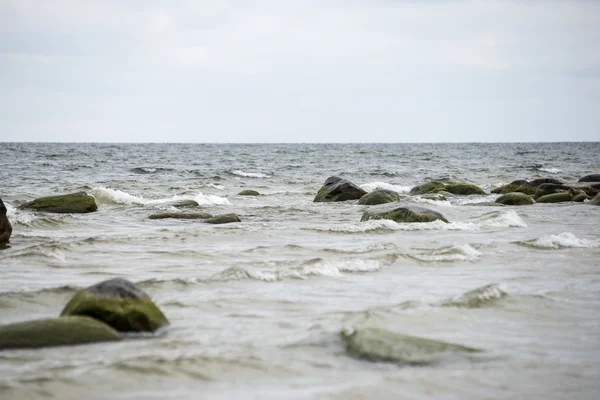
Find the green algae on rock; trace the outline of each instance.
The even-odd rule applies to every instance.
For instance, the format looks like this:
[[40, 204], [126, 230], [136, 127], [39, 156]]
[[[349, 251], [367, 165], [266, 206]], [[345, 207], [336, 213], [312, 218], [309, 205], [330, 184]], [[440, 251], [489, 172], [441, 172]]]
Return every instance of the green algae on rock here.
[[591, 205], [600, 206], [600, 193], [599, 193], [592, 198], [589, 203]]
[[23, 209], [29, 209], [37, 211], [56, 213], [87, 213], [97, 211], [97, 206], [94, 197], [83, 193], [75, 193], [71, 194], [42, 197], [23, 204], [18, 208]]
[[318, 192], [313, 202], [335, 202], [351, 200], [358, 200], [367, 193], [366, 191], [348, 180], [337, 176], [328, 177], [324, 184]]
[[170, 323], [146, 293], [129, 281], [120, 278], [116, 278], [101, 282], [76, 293], [61, 312], [61, 316], [87, 316], [103, 322], [121, 332], [152, 332]]
[[418, 185], [412, 188], [410, 192], [411, 195], [420, 195], [430, 193], [437, 193], [443, 191], [456, 195], [471, 195], [476, 194], [481, 195], [485, 193], [481, 188], [473, 184], [467, 183], [463, 183], [457, 182], [445, 184], [440, 182], [429, 182], [424, 184]]
[[212, 217], [205, 220], [206, 223], [213, 224], [223, 224], [228, 223], [241, 222], [240, 218], [235, 214], [233, 213], [229, 213], [227, 214], [223, 214], [215, 216]]
[[589, 200], [591, 197], [587, 195], [588, 194], [582, 192], [574, 196], [571, 201], [576, 202], [582, 202], [585, 200]]
[[350, 332], [342, 331], [340, 335], [346, 346], [347, 352], [353, 356], [371, 361], [385, 361], [398, 363], [419, 365], [430, 364], [440, 359], [444, 354], [453, 353], [478, 353], [482, 350], [465, 346], [429, 339], [401, 334], [378, 328], [367, 327], [356, 329]]
[[439, 191], [444, 190], [445, 186], [443, 183], [437, 182], [428, 182], [414, 187], [410, 190], [409, 194], [414, 195], [420, 195], [428, 193], [436, 193]]
[[502, 195], [495, 200], [495, 202], [500, 204], [507, 205], [529, 205], [533, 204], [533, 199], [529, 195], [522, 192], [514, 192], [508, 193]]
[[441, 213], [422, 207], [397, 203], [393, 203], [377, 207], [373, 207], [363, 213], [361, 221], [384, 219], [388, 219], [400, 223], [406, 222], [410, 223], [417, 222], [432, 222], [438, 220], [448, 223], [448, 221]]
[[556, 192], [558, 193], [549, 194], [539, 197], [536, 200], [537, 203], [552, 203], [567, 202], [572, 201], [573, 197], [573, 194], [569, 192]]
[[0, 349], [19, 348], [34, 348], [51, 346], [72, 345], [91, 343], [97, 342], [116, 341], [121, 339], [118, 332], [106, 324], [95, 319], [83, 316], [72, 316], [66, 317], [44, 319], [14, 323], [2, 326], [0, 326]]
[[364, 195], [359, 199], [358, 204], [361, 205], [376, 205], [394, 202], [400, 199], [399, 195], [395, 192], [390, 190], [384, 189], [377, 189], [373, 191]]
[[213, 217], [211, 214], [202, 212], [193, 213], [173, 212], [165, 212], [161, 213], [152, 214], [147, 218], [152, 219], [207, 219]]
[[246, 189], [248, 190], [242, 190], [242, 191], [238, 193], [238, 195], [243, 196], [260, 196], [260, 194], [258, 191], [252, 190]]

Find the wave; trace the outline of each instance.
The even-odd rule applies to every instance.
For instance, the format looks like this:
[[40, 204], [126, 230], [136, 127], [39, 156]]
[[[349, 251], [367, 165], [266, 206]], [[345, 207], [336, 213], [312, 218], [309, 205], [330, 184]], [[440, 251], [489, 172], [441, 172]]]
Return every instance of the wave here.
[[226, 171], [231, 174], [242, 177], [259, 178], [270, 178], [273, 176], [262, 173], [245, 172], [241, 170], [234, 170], [232, 171]]
[[441, 302], [439, 306], [446, 307], [479, 308], [491, 305], [495, 303], [499, 300], [508, 296], [508, 294], [503, 286], [496, 284], [490, 284], [467, 292], [461, 295], [445, 301]]
[[485, 214], [479, 217], [477, 222], [474, 223], [482, 228], [498, 228], [517, 227], [526, 228], [527, 226], [526, 222], [513, 210], [509, 210], [507, 211], [496, 211]]
[[152, 174], [157, 173], [174, 171], [175, 170], [171, 168], [151, 167], [136, 167], [129, 170], [132, 172], [139, 174]]
[[56, 215], [50, 216], [46, 214], [36, 214], [35, 212], [20, 210], [5, 202], [5, 205], [7, 209], [7, 217], [13, 226], [37, 227], [40, 228], [54, 228], [65, 223], [63, 220], [69, 216], [65, 215]]
[[557, 235], [551, 235], [543, 236], [537, 239], [527, 241], [517, 242], [517, 244], [535, 248], [544, 249], [574, 248], [591, 248], [600, 247], [600, 240], [591, 240], [579, 238], [569, 232], [564, 232]]
[[171, 198], [153, 199], [147, 199], [141, 196], [133, 195], [121, 190], [102, 187], [96, 187], [91, 192], [98, 204], [116, 204], [139, 205], [169, 205], [169, 203], [185, 201], [194, 201], [199, 205], [232, 205], [227, 198], [214, 195], [206, 195], [200, 192], [194, 196], [192, 195], [175, 195]]
[[423, 249], [419, 254], [408, 254], [409, 257], [419, 261], [430, 262], [441, 261], [441, 262], [464, 261], [475, 261], [481, 257], [481, 253], [467, 243], [463, 245], [446, 246], [438, 249]]
[[538, 170], [543, 172], [547, 172], [552, 174], [556, 174], [564, 172], [563, 171], [563, 170], [556, 168], [539, 168]]
[[371, 182], [359, 186], [367, 192], [371, 192], [376, 189], [384, 189], [393, 191], [397, 193], [409, 193], [411, 186], [403, 186], [391, 184], [383, 182]]

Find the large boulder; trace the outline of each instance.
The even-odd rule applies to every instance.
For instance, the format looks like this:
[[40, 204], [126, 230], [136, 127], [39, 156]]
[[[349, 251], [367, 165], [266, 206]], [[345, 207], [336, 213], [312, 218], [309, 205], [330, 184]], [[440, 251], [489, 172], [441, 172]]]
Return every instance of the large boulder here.
[[117, 341], [121, 339], [118, 332], [106, 324], [93, 318], [77, 316], [66, 317], [43, 319], [9, 324], [0, 327], [0, 349], [19, 348], [33, 348], [50, 346], [71, 345], [99, 342], [113, 341]]
[[202, 212], [187, 213], [181, 212], [164, 212], [162, 213], [151, 214], [148, 218], [151, 219], [207, 219], [212, 217], [212, 215], [208, 213]]
[[352, 200], [357, 200], [364, 196], [367, 192], [358, 186], [344, 178], [334, 176], [327, 178], [324, 184], [318, 192], [313, 202], [334, 202]]
[[567, 202], [572, 201], [573, 197], [573, 193], [566, 191], [568, 192], [559, 192], [551, 194], [548, 194], [537, 198], [536, 201], [538, 203], [552, 203]]
[[504, 194], [518, 192], [525, 193], [531, 195], [535, 195], [537, 190], [540, 185], [545, 184], [551, 184], [562, 185], [562, 182], [553, 178], [541, 178], [530, 181], [522, 180], [516, 180], [508, 184], [502, 186], [491, 191], [491, 193], [498, 194]]
[[448, 221], [441, 213], [422, 207], [398, 203], [394, 203], [381, 206], [373, 207], [363, 213], [361, 221], [384, 219], [388, 219], [400, 223], [409, 222], [407, 223], [418, 222], [432, 222], [438, 220], [440, 220], [447, 223]]
[[593, 205], [600, 206], [600, 193], [599, 193], [590, 200], [589, 204]]
[[528, 195], [524, 193], [520, 192], [512, 192], [514, 193], [509, 193], [502, 195], [494, 201], [497, 203], [505, 205], [528, 205], [533, 204], [533, 199]]
[[410, 190], [409, 194], [414, 195], [420, 195], [428, 193], [436, 193], [440, 191], [444, 190], [445, 186], [443, 183], [439, 182], [428, 182], [414, 187]]
[[229, 213], [227, 214], [223, 214], [212, 217], [205, 220], [206, 223], [215, 224], [223, 224], [228, 223], [241, 222], [240, 218], [235, 214], [233, 213]]
[[86, 194], [87, 193], [76, 193], [72, 194], [42, 197], [23, 204], [18, 208], [23, 209], [29, 209], [39, 211], [57, 213], [87, 213], [97, 211], [97, 206], [94, 197]]
[[430, 193], [437, 193], [442, 191], [450, 193], [456, 195], [471, 195], [476, 194], [480, 195], [485, 193], [481, 188], [475, 185], [467, 183], [450, 183], [446, 184], [439, 182], [429, 182], [424, 184], [418, 185], [412, 188], [410, 192], [411, 195], [420, 195]]
[[238, 193], [238, 195], [243, 196], [260, 196], [260, 194], [259, 192], [254, 190], [246, 189], [247, 190], [242, 190], [242, 191]]
[[587, 175], [579, 179], [578, 182], [600, 182], [600, 174], [590, 174], [592, 175]]
[[147, 294], [132, 283], [124, 279], [117, 278], [104, 281], [77, 292], [61, 312], [61, 316], [86, 316], [94, 318], [107, 324], [121, 332], [151, 332], [168, 325], [168, 321], [159, 308], [155, 305]]
[[399, 195], [395, 192], [390, 190], [384, 189], [378, 189], [366, 194], [359, 199], [358, 204], [363, 205], [376, 205], [394, 202], [400, 199]]
[[546, 195], [558, 193], [569, 192], [570, 186], [563, 184], [545, 183], [540, 185], [539, 185], [534, 195], [534, 197], [536, 200], [541, 197]]
[[7, 217], [7, 210], [1, 198], [0, 199], [0, 245], [4, 244], [9, 242], [10, 237], [12, 233], [12, 227]]

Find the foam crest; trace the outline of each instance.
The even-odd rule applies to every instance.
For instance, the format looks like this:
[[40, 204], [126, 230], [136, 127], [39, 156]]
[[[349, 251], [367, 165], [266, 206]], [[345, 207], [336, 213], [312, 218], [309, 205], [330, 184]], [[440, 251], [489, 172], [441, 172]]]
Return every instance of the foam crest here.
[[563, 170], [556, 168], [542, 168], [544, 167], [537, 169], [540, 171], [549, 173], [554, 174], [562, 173], [563, 171]]
[[581, 239], [569, 232], [564, 232], [557, 235], [548, 235], [529, 241], [519, 242], [519, 244], [525, 245], [531, 247], [543, 249], [575, 248], [591, 248], [600, 247], [600, 240], [595, 240]]
[[526, 222], [513, 210], [507, 210], [509, 211], [495, 212], [488, 213], [478, 218], [478, 222], [475, 224], [481, 228], [496, 228], [517, 227], [526, 228], [527, 226]]
[[408, 193], [412, 187], [406, 186], [395, 185], [383, 182], [371, 182], [359, 186], [366, 191], [371, 192], [376, 189], [384, 189], [393, 191], [397, 193]]
[[7, 217], [12, 225], [16, 225], [31, 226], [32, 224], [37, 218], [33, 213], [23, 212], [14, 207], [10, 204], [4, 201], [7, 211]]
[[434, 262], [439, 261], [443, 262], [462, 261], [475, 261], [480, 258], [481, 254], [480, 252], [468, 244], [463, 245], [447, 246], [437, 249], [426, 249], [417, 254], [411, 254], [410, 257], [419, 261], [430, 262]]
[[230, 205], [229, 200], [223, 197], [212, 195], [206, 195], [200, 192], [196, 196], [188, 195], [175, 195], [170, 198], [152, 199], [147, 199], [141, 196], [133, 195], [121, 190], [102, 187], [96, 187], [91, 192], [98, 204], [118, 204], [141, 205], [161, 205], [179, 201], [194, 201], [200, 205]]
[[241, 170], [233, 170], [235, 171], [230, 171], [231, 174], [242, 177], [259, 178], [269, 178], [273, 175], [269, 175], [261, 173], [246, 172]]
[[464, 293], [464, 294], [442, 302], [440, 305], [446, 307], [480, 308], [491, 305], [500, 299], [508, 296], [506, 288], [501, 285], [495, 284], [490, 284]]

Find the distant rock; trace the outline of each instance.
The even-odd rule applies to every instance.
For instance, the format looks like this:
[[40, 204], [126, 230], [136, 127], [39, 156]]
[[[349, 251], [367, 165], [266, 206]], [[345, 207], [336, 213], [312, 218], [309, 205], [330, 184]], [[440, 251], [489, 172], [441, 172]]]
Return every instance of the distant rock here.
[[422, 207], [412, 205], [408, 205], [400, 203], [393, 203], [380, 206], [373, 207], [363, 213], [361, 221], [366, 221], [376, 219], [388, 219], [399, 223], [428, 222], [439, 220], [448, 223], [448, 221], [441, 213]]
[[590, 174], [592, 175], [587, 175], [581, 178], [580, 178], [578, 182], [600, 182], [600, 174]]
[[94, 197], [81, 192], [72, 194], [52, 196], [42, 197], [23, 204], [18, 209], [27, 209], [46, 212], [57, 213], [87, 213], [97, 211], [97, 206]]
[[207, 219], [213, 217], [211, 214], [202, 212], [189, 213], [177, 212], [165, 212], [161, 213], [152, 214], [147, 218], [152, 219]]
[[481, 195], [486, 193], [479, 187], [473, 184], [467, 183], [450, 183], [446, 184], [439, 182], [429, 182], [424, 184], [418, 185], [412, 188], [410, 192], [411, 195], [420, 195], [430, 193], [436, 193], [444, 191], [456, 195]]
[[508, 205], [529, 205], [533, 204], [533, 199], [528, 195], [524, 193], [520, 192], [515, 192], [511, 193], [507, 193], [501, 196], [494, 201], [499, 204]]
[[1, 198], [0, 199], [0, 245], [4, 244], [9, 242], [12, 232], [12, 227], [7, 217], [7, 210]]
[[567, 191], [565, 192], [559, 192], [551, 194], [548, 194], [537, 198], [536, 201], [538, 203], [552, 203], [567, 202], [572, 201], [573, 197], [573, 194]]
[[237, 222], [241, 222], [240, 218], [235, 214], [233, 213], [227, 213], [229, 214], [224, 214], [215, 216], [207, 219], [205, 221], [206, 223], [215, 224], [221, 224]]
[[384, 189], [377, 189], [373, 191], [364, 195], [359, 199], [358, 204], [363, 205], [376, 205], [388, 203], [400, 200], [399, 194], [395, 192], [390, 190]]
[[248, 190], [244, 190], [238, 193], [238, 195], [243, 196], [260, 196], [260, 194], [258, 191], [252, 190], [246, 189]]
[[351, 200], [357, 200], [364, 196], [367, 192], [353, 183], [343, 178], [334, 176], [327, 178], [323, 186], [318, 192], [313, 202], [335, 202]]

